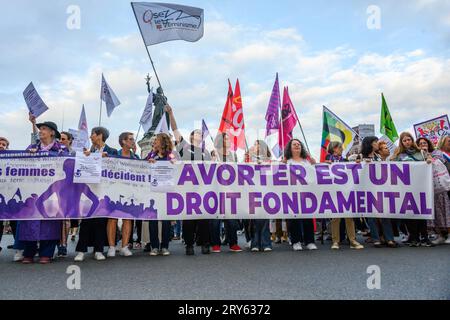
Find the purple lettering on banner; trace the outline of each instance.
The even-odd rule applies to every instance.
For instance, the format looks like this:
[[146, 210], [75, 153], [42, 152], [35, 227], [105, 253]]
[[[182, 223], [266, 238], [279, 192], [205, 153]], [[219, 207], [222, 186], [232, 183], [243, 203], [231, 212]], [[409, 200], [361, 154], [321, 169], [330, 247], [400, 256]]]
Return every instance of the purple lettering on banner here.
[[[166, 195], [166, 199], [167, 215], [178, 215], [183, 211], [184, 207], [184, 201], [183, 196], [177, 193], [173, 193], [169, 192]], [[178, 203], [178, 207], [174, 207], [173, 202], [175, 199]]]
[[371, 182], [375, 185], [381, 185], [385, 184], [388, 178], [388, 164], [382, 163], [384, 164], [380, 164], [381, 171], [381, 175], [379, 179], [377, 176], [377, 172], [376, 171], [377, 165], [372, 163], [368, 165], [369, 167], [369, 177]]
[[358, 169], [359, 170], [363, 169], [361, 164], [347, 164], [346, 167], [351, 170], [353, 179], [353, 184], [360, 184], [359, 175]]
[[202, 214], [200, 207], [202, 201], [201, 197], [198, 193], [192, 192], [187, 192], [186, 195], [186, 214], [191, 216], [194, 211], [197, 214]]
[[245, 182], [249, 185], [255, 185], [254, 180], [253, 182], [254, 175], [254, 171], [252, 166], [246, 165], [238, 165], [238, 184], [241, 185], [245, 185], [244, 182]]
[[[317, 199], [314, 193], [308, 192], [303, 192], [299, 194], [301, 195], [300, 196], [301, 210], [302, 214], [311, 214], [315, 212], [317, 208]], [[312, 205], [308, 206], [307, 200], [310, 200], [311, 204]]]
[[417, 204], [414, 198], [414, 196], [412, 192], [406, 192], [405, 195], [404, 199], [401, 206], [400, 211], [401, 214], [405, 214], [407, 210], [408, 211], [412, 211], [414, 215], [415, 214], [420, 214]]
[[289, 209], [290, 211], [291, 209], [294, 214], [298, 214], [299, 212], [299, 202], [298, 193], [294, 192], [291, 197], [286, 193], [282, 193], [283, 213], [285, 214], [289, 214]]
[[396, 204], [395, 199], [400, 197], [400, 193], [398, 192], [384, 192], [384, 197], [389, 199], [389, 213], [394, 214], [396, 213]]
[[[236, 178], [236, 173], [233, 167], [233, 166], [226, 164], [222, 164], [218, 167], [217, 172], [217, 180], [219, 184], [226, 186], [233, 184]], [[229, 178], [227, 179], [224, 178], [224, 173], [226, 170], [229, 174]]]
[[372, 213], [373, 211], [374, 206], [378, 213], [382, 213], [384, 212], [383, 203], [383, 193], [381, 192], [377, 192], [376, 194], [376, 198], [375, 195], [371, 192], [367, 192], [367, 213]]
[[323, 214], [326, 210], [330, 210], [332, 214], [333, 213], [336, 213], [337, 211], [332, 198], [330, 194], [330, 192], [323, 192], [321, 201], [319, 209], [319, 213]]
[[335, 164], [331, 167], [331, 171], [334, 176], [338, 177], [334, 179], [334, 183], [338, 185], [343, 185], [347, 183], [348, 181], [348, 176], [345, 171], [345, 165], [343, 164]]
[[225, 213], [225, 208], [226, 210], [225, 203], [225, 193], [221, 192], [219, 194], [220, 213], [222, 215], [226, 214]]
[[[203, 198], [203, 207], [204, 207], [206, 212], [209, 214], [215, 215], [218, 208], [218, 199], [216, 193], [212, 191], [210, 191], [205, 194]], [[210, 205], [210, 201], [212, 198], [214, 205], [212, 206]]]
[[330, 165], [316, 165], [315, 168], [316, 172], [317, 182], [319, 185], [329, 185], [333, 184], [332, 179], [325, 179], [326, 177], [330, 177], [329, 166]]
[[232, 215], [236, 215], [237, 213], [237, 199], [239, 199], [241, 198], [241, 194], [238, 192], [234, 192], [232, 193], [228, 193], [227, 192], [226, 197], [231, 200], [231, 213]]
[[390, 163], [391, 173], [391, 184], [393, 185], [397, 185], [398, 183], [398, 178], [402, 181], [404, 185], [410, 185], [411, 183], [410, 178], [410, 168], [409, 164], [401, 164], [402, 168], [403, 166], [403, 170], [399, 169], [400, 164], [396, 164], [392, 163], [391, 165]]
[[201, 176], [205, 185], [211, 185], [213, 180], [214, 175], [217, 165], [218, 164], [211, 164], [209, 167], [209, 169], [207, 173], [205, 164], [198, 164], [198, 168]]
[[[427, 206], [427, 194], [422, 192], [420, 194], [421, 213], [423, 215], [431, 215], [432, 213], [432, 209]], [[447, 214], [449, 214], [448, 212]]]
[[339, 213], [343, 213], [345, 208], [345, 212], [355, 212], [355, 192], [353, 191], [350, 192], [348, 198], [345, 198], [343, 192], [338, 191], [337, 194], [337, 201], [338, 211]]
[[302, 185], [307, 185], [307, 183], [305, 179], [306, 177], [306, 170], [303, 166], [299, 165], [291, 165], [289, 166], [290, 170], [290, 184], [293, 185], [297, 185], [297, 181], [298, 182]]
[[260, 173], [260, 185], [265, 186], [267, 185], [267, 175], [266, 173], [271, 171], [271, 166], [269, 165], [255, 165], [255, 171], [259, 171]]
[[365, 203], [365, 192], [363, 191], [357, 191], [356, 193], [357, 211], [359, 213], [364, 213], [366, 212], [366, 208], [364, 207]]
[[286, 169], [287, 171], [287, 165], [279, 165], [277, 170], [276, 171], [273, 175], [273, 181], [274, 185], [284, 185], [284, 186], [288, 185], [287, 174]]
[[[270, 214], [275, 214], [279, 212], [281, 207], [281, 203], [280, 199], [276, 193], [270, 192], [264, 196], [263, 203], [265, 211]], [[272, 200], [274, 201], [274, 205], [272, 208], [270, 205], [270, 200]]]
[[258, 199], [261, 199], [262, 195], [262, 193], [260, 192], [250, 192], [249, 195], [249, 214], [254, 215], [256, 207], [261, 207], [261, 201]]
[[183, 185], [188, 182], [190, 182], [194, 185], [199, 185], [199, 182], [196, 176], [193, 166], [190, 164], [185, 164], [183, 167], [178, 183], [178, 185]]

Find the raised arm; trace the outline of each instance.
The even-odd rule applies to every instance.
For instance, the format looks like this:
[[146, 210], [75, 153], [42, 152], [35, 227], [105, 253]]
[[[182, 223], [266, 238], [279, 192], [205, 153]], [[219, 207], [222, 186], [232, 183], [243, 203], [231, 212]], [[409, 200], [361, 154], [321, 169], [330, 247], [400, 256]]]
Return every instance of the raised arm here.
[[174, 115], [173, 111], [170, 105], [166, 105], [165, 108], [165, 112], [167, 112], [169, 116], [170, 122], [171, 127], [174, 133], [176, 141], [179, 142], [182, 140], [182, 136], [178, 129], [176, 121]]

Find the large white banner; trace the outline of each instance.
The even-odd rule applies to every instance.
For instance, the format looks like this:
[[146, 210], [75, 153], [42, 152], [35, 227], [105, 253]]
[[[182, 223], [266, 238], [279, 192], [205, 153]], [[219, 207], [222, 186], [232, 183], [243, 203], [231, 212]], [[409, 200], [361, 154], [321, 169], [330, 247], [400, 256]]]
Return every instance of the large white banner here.
[[174, 164], [164, 161], [152, 165], [145, 161], [116, 158], [103, 158], [100, 184], [73, 183], [75, 158], [57, 157], [36, 157], [22, 152], [11, 152], [6, 154], [0, 152], [0, 220], [61, 219], [107, 217], [148, 220], [221, 219], [280, 219], [303, 218], [368, 217], [414, 219], [433, 219], [433, 189], [431, 164], [410, 162], [362, 163], [343, 163], [311, 165], [198, 163], [182, 163]]
[[204, 29], [204, 13], [203, 9], [188, 6], [173, 4], [163, 3], [132, 2], [132, 6], [143, 38], [146, 46], [157, 44], [163, 42], [174, 40], [183, 40], [193, 42], [197, 41], [203, 37]]

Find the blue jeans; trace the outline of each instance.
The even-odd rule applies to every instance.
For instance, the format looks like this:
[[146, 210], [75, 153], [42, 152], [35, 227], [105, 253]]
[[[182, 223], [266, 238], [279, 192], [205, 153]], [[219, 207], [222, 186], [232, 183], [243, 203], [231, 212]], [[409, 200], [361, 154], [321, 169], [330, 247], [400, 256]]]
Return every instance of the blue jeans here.
[[264, 249], [265, 248], [272, 248], [272, 245], [270, 237], [269, 222], [271, 222], [267, 219], [258, 219], [254, 220], [251, 220], [251, 224], [253, 224], [253, 231], [251, 237], [251, 247], [254, 248]]
[[158, 236], [158, 221], [152, 220], [149, 223], [150, 240], [152, 249], [157, 249], [159, 250], [163, 248], [169, 249], [170, 231], [171, 225], [170, 221], [162, 221], [162, 236], [161, 243]]
[[174, 236], [176, 236], [180, 237], [181, 235], [182, 229], [182, 225], [180, 220], [178, 220], [174, 226]]
[[[393, 231], [392, 229], [391, 220], [387, 218], [384, 218], [380, 219], [382, 229], [384, 237], [386, 241], [394, 241]], [[367, 220], [370, 230], [371, 238], [375, 241], [380, 241], [380, 236], [378, 230], [376, 218], [367, 218]]]
[[[239, 227], [239, 225], [238, 220], [224, 220], [225, 229], [229, 243], [230, 248], [231, 247], [238, 244], [237, 231]], [[220, 229], [221, 221], [223, 220], [215, 219], [211, 221], [211, 245], [214, 246], [219, 246], [221, 245], [220, 234]]]
[[[59, 240], [42, 240], [44, 241], [39, 241], [39, 256], [41, 257], [45, 257], [52, 258], [54, 254], [55, 250], [56, 247], [59, 242]], [[24, 251], [23, 256], [27, 258], [32, 258], [36, 255], [37, 249], [37, 241], [23, 241], [24, 245]]]

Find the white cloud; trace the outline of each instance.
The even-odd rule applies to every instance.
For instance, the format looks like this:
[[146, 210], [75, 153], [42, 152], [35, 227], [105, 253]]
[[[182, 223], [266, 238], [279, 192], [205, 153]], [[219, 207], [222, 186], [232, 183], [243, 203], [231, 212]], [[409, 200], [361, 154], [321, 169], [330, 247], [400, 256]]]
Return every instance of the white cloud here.
[[[265, 127], [264, 118], [276, 71], [280, 74], [281, 88], [288, 84], [291, 97], [299, 115], [312, 152], [318, 158], [322, 126], [322, 104], [328, 106], [351, 125], [363, 123], [374, 123], [378, 129], [380, 106], [380, 93], [384, 92], [398, 130], [410, 128], [413, 123], [447, 113], [450, 99], [450, 59], [430, 55], [422, 48], [385, 54], [370, 52], [358, 52], [348, 46], [314, 52], [307, 50], [302, 37], [295, 29], [260, 30], [252, 27], [242, 34], [243, 26], [229, 24], [221, 20], [208, 22], [204, 39], [194, 45], [190, 43], [174, 42], [150, 48], [168, 99], [175, 111], [179, 126], [186, 132], [190, 132], [204, 117], [213, 133], [218, 124], [227, 93], [227, 77], [234, 83], [236, 77], [240, 78], [248, 138], [250, 144]], [[62, 65], [59, 73], [47, 82], [38, 84], [38, 88], [51, 110], [41, 118], [55, 121], [61, 124], [63, 107], [65, 111], [65, 128], [76, 126], [82, 103], [86, 105], [89, 127], [98, 123], [100, 79], [102, 71], [122, 103], [108, 120], [104, 114], [103, 124], [111, 130], [111, 145], [117, 147], [117, 136], [123, 131], [135, 131], [146, 99], [145, 75], [151, 70], [140, 36], [134, 34], [98, 39], [105, 51], [98, 57], [89, 56], [90, 66], [80, 73], [65, 72]], [[0, 98], [10, 100], [10, 111], [1, 113], [0, 121], [0, 135], [10, 136], [13, 148], [24, 148], [28, 144], [30, 127], [26, 120], [26, 112], [19, 88], [16, 99], [11, 99], [8, 93], [0, 93]], [[152, 86], [157, 87], [156, 79], [152, 78]], [[296, 128], [295, 135], [300, 136], [300, 130]]]

